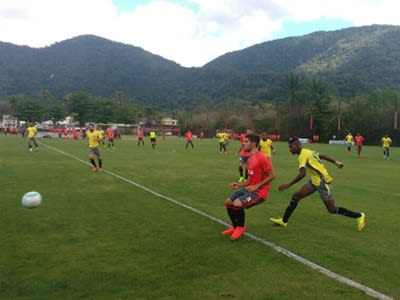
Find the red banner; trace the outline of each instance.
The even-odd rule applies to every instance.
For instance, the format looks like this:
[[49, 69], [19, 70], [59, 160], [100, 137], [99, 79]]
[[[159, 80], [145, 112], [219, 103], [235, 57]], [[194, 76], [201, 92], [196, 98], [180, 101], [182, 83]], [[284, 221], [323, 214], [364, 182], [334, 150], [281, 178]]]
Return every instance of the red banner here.
[[310, 130], [312, 130], [314, 126], [314, 118], [312, 114], [310, 115], [309, 126]]

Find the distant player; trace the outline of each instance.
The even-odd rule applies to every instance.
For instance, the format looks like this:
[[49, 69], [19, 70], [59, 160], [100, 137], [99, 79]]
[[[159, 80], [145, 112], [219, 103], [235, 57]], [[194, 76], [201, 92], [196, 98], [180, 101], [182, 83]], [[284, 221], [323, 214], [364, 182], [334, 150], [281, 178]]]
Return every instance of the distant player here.
[[359, 158], [361, 157], [362, 144], [363, 146], [364, 138], [359, 134], [361, 133], [357, 133], [355, 137], [354, 138], [354, 143], [357, 150], [358, 159]]
[[240, 238], [245, 231], [245, 214], [244, 210], [252, 207], [265, 201], [268, 196], [271, 181], [275, 179], [275, 173], [273, 169], [271, 161], [267, 159], [265, 155], [258, 151], [259, 142], [260, 140], [259, 136], [251, 134], [247, 134], [245, 139], [243, 151], [247, 151], [250, 155], [247, 164], [249, 176], [247, 181], [238, 183], [234, 182], [230, 184], [232, 189], [237, 190], [230, 197], [225, 200], [225, 206], [233, 226], [225, 230], [221, 234], [225, 236], [230, 235], [230, 240], [236, 240]]
[[390, 137], [389, 138], [387, 134], [385, 134], [383, 138], [382, 136], [381, 142], [383, 149], [383, 158], [386, 159], [386, 158], [389, 159], [389, 153], [390, 155], [389, 149], [392, 143], [392, 141]]
[[34, 144], [37, 152], [38, 150], [39, 152], [39, 147], [37, 143], [35, 138], [37, 134], [37, 130], [33, 123], [30, 123], [26, 130], [25, 135], [26, 136], [28, 137], [28, 148], [31, 153], [32, 151], [32, 144]]
[[353, 137], [351, 133], [352, 132], [349, 132], [344, 139], [345, 142], [347, 147], [347, 150], [350, 154], [351, 150], [351, 149], [353, 141]]
[[226, 146], [225, 133], [221, 131], [217, 133], [216, 138], [218, 139], [219, 145], [219, 150], [221, 154], [226, 154], [227, 152]]
[[202, 141], [204, 137], [204, 133], [202, 130], [200, 133], [200, 138]]
[[194, 146], [193, 141], [193, 138], [191, 130], [188, 130], [185, 135], [186, 143], [185, 149], [187, 150], [188, 149], [188, 145], [190, 144], [193, 150]]
[[274, 149], [272, 140], [268, 138], [267, 134], [266, 133], [262, 133], [260, 142], [259, 146], [259, 150], [268, 158], [271, 160], [272, 160], [272, 154], [275, 154], [275, 149]]
[[113, 150], [115, 149], [114, 140], [115, 136], [115, 132], [114, 132], [113, 128], [110, 127], [107, 131], [107, 135], [108, 143], [108, 147], [113, 149]]
[[104, 142], [105, 137], [105, 133], [103, 129], [101, 129], [103, 128], [99, 126], [97, 129], [97, 130], [99, 137], [99, 143], [103, 145], [104, 148], [105, 146], [105, 140]]
[[247, 135], [252, 133], [252, 129], [246, 129], [246, 134], [242, 133], [240, 136], [240, 147], [238, 151], [239, 154], [240, 152], [239, 165], [238, 169], [240, 178], [239, 176], [238, 182], [242, 182], [247, 180], [248, 172], [247, 174], [246, 164], [248, 159], [250, 155], [248, 151], [244, 150], [245, 146], [245, 139]]
[[155, 150], [156, 144], [156, 132], [153, 130], [149, 132], [150, 139], [153, 150]]
[[138, 130], [138, 140], [137, 144], [139, 147], [141, 143], [143, 147], [144, 145], [144, 132], [143, 128], [139, 127]]
[[[101, 154], [99, 148], [100, 137], [98, 131], [94, 129], [94, 124], [90, 123], [92, 124], [89, 124], [89, 129], [86, 133], [86, 136], [88, 140], [88, 147], [89, 145], [88, 153], [88, 157], [90, 161], [93, 166], [92, 171], [95, 172], [99, 171], [103, 171], [102, 166], [102, 159]], [[94, 154], [97, 158], [98, 162], [98, 168], [94, 159]]]
[[329, 213], [341, 215], [353, 218], [357, 220], [358, 230], [362, 230], [365, 225], [365, 213], [354, 212], [342, 207], [336, 207], [334, 202], [332, 181], [333, 179], [328, 172], [321, 160], [325, 160], [334, 164], [339, 168], [343, 168], [343, 163], [337, 161], [325, 155], [323, 155], [311, 150], [303, 148], [298, 138], [291, 138], [289, 141], [289, 150], [293, 155], [297, 153], [299, 164], [299, 173], [293, 180], [288, 183], [282, 184], [278, 187], [280, 191], [284, 191], [304, 178], [308, 170], [311, 176], [311, 180], [304, 185], [293, 195], [289, 204], [282, 218], [270, 218], [270, 221], [275, 224], [283, 227], [287, 227], [288, 220], [293, 212], [296, 208], [300, 200], [310, 195], [316, 191], [318, 191]]

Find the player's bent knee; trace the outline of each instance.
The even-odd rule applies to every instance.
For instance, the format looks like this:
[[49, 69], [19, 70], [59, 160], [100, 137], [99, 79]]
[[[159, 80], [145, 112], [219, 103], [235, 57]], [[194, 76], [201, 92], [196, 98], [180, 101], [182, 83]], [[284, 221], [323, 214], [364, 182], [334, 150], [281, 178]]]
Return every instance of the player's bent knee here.
[[225, 205], [225, 207], [232, 207], [233, 205], [233, 203], [231, 199], [229, 198], [227, 198], [224, 203]]
[[244, 207], [243, 206], [242, 202], [238, 199], [237, 199], [233, 201], [233, 204], [234, 208], [240, 209]]
[[336, 214], [337, 212], [336, 206], [335, 208], [327, 208], [328, 212], [331, 214]]

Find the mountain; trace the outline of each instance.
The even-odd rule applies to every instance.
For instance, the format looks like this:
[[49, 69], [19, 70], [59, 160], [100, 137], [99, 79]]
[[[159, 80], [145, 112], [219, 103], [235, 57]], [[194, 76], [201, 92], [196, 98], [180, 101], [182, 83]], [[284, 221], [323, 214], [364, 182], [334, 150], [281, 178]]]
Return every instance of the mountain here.
[[386, 87], [400, 89], [400, 26], [373, 25], [373, 26], [356, 27], [330, 32], [317, 32], [299, 37], [287, 38], [259, 44], [240, 51], [226, 54], [208, 63], [205, 67], [219, 70], [223, 69], [248, 74], [260, 74], [267, 73], [277, 76], [293, 71], [303, 73], [312, 76], [319, 76], [330, 82], [337, 87], [339, 93], [346, 96], [350, 96], [362, 91]]
[[392, 88], [400, 90], [400, 26], [373, 25], [373, 26], [356, 27], [330, 32], [318, 32], [298, 37], [286, 38], [258, 44], [242, 50], [225, 54], [200, 68], [185, 68], [173, 62], [139, 48], [90, 35], [79, 36], [44, 48], [33, 48], [0, 42], [0, 99], [15, 94], [36, 96], [43, 90], [49, 90], [55, 97], [60, 98], [70, 92], [83, 91], [99, 96], [109, 97], [116, 91], [123, 91], [132, 102], [155, 105], [161, 108], [194, 107], [209, 99], [216, 102], [230, 99], [245, 98], [257, 101], [275, 98], [274, 89], [282, 80], [284, 75], [290, 72], [299, 72], [309, 77], [319, 76], [327, 80], [337, 93], [346, 97], [378, 88]]

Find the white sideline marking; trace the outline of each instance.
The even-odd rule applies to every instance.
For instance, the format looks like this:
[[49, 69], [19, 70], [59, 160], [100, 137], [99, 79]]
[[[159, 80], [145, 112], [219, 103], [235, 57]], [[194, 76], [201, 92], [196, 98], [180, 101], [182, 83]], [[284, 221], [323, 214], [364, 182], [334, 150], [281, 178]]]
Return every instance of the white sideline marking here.
[[[357, 282], [336, 273], [294, 253], [274, 243], [261, 238], [245, 231], [244, 235], [278, 252], [283, 254], [292, 259], [333, 279], [362, 291], [368, 295], [383, 300], [393, 300], [393, 298]], [[228, 227], [231, 225], [219, 219], [200, 210], [169, 197], [154, 191], [131, 180], [105, 169], [104, 172], [141, 189], [158, 197], [173, 203], [179, 206], [203, 216], [215, 222]], [[39, 142], [41, 144], [59, 153], [67, 156], [87, 165], [91, 166], [90, 163], [79, 158], [49, 145]]]

